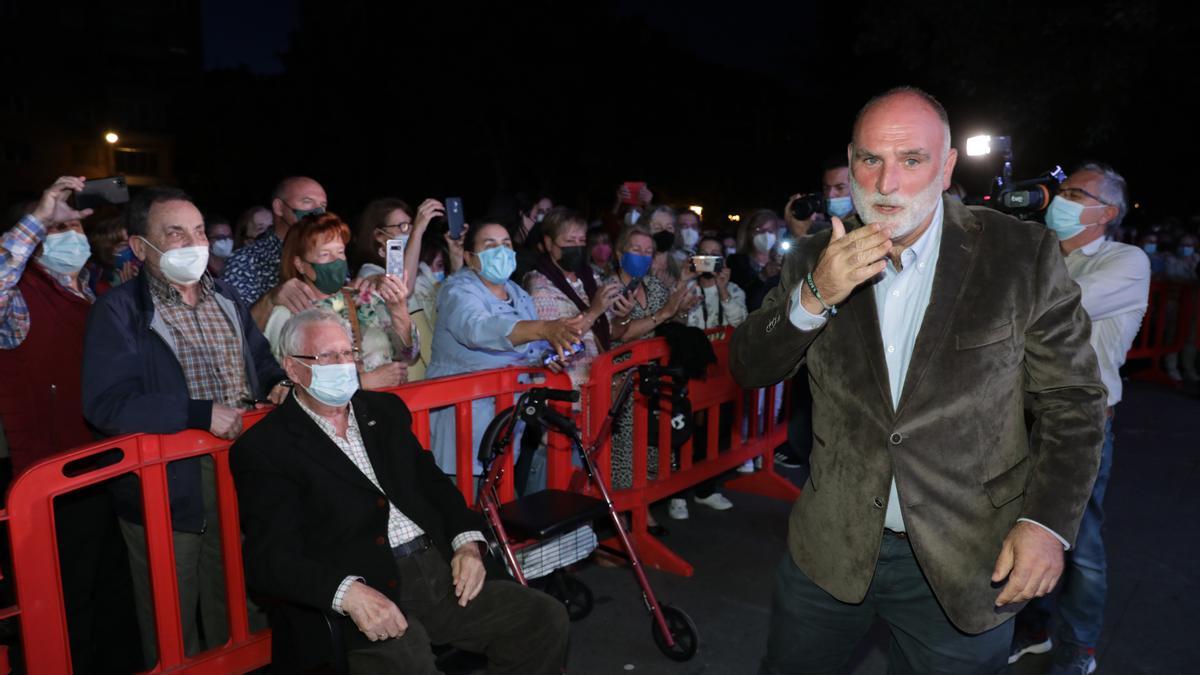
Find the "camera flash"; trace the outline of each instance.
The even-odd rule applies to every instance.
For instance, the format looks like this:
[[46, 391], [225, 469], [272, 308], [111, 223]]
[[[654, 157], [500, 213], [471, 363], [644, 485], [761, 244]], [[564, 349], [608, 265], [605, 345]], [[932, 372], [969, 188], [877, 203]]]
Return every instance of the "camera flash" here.
[[979, 135], [977, 136], [969, 137], [966, 142], [966, 152], [968, 156], [980, 156], [990, 154], [991, 150], [991, 143], [992, 137], [989, 135]]

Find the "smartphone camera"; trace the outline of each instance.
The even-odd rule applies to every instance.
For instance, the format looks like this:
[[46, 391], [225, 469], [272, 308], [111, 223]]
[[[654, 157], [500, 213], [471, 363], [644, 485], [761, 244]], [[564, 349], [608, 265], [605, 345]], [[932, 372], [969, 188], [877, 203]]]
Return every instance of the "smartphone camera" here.
[[724, 259], [720, 256], [702, 256], [692, 256], [690, 259], [690, 266], [692, 271], [699, 273], [705, 273], [716, 274], [722, 271], [724, 267]]

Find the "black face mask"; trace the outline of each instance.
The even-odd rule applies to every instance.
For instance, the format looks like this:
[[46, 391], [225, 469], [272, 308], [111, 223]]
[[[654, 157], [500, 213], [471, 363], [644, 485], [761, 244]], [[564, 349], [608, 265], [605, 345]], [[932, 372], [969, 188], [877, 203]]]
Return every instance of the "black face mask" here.
[[661, 253], [669, 251], [673, 246], [675, 239], [675, 233], [664, 230], [653, 235], [657, 252]]
[[581, 268], [585, 260], [586, 254], [586, 246], [580, 245], [578, 246], [568, 246], [560, 247], [561, 254], [557, 262], [562, 269], [573, 272]]

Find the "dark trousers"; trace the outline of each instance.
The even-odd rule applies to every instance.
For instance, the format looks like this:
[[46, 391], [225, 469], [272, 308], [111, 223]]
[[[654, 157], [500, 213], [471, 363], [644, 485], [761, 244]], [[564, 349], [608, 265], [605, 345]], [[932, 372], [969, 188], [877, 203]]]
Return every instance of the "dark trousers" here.
[[920, 570], [907, 539], [885, 534], [874, 579], [863, 602], [853, 604], [841, 602], [813, 583], [786, 553], [777, 571], [767, 649], [759, 675], [794, 675], [838, 672], [843, 669], [878, 616], [890, 627], [889, 673], [941, 673], [959, 675], [1002, 672], [1006, 669], [1013, 624], [1011, 620], [979, 635], [968, 635], [957, 630], [945, 615]]
[[547, 594], [507, 581], [487, 581], [478, 596], [464, 608], [459, 606], [455, 594], [449, 565], [435, 548], [398, 559], [401, 596], [399, 607], [408, 622], [408, 628], [404, 636], [375, 643], [347, 654], [351, 674], [380, 673], [437, 674], [430, 643], [449, 644], [462, 649], [487, 655], [489, 674], [551, 675], [561, 673], [565, 660], [568, 631], [568, 619], [563, 605]]

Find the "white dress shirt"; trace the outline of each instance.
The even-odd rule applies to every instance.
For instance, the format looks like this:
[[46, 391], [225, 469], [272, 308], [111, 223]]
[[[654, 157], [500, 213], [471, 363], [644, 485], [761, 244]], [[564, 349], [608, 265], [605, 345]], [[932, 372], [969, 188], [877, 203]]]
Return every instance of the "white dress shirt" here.
[[1121, 401], [1122, 394], [1122, 382], [1118, 371], [1135, 339], [1147, 308], [1151, 272], [1149, 257], [1139, 248], [1121, 243], [1099, 239], [1069, 253], [1065, 260], [1069, 276], [1081, 287], [1081, 303], [1092, 321], [1091, 344], [1096, 352], [1102, 381], [1108, 390], [1108, 406], [1114, 406]]

